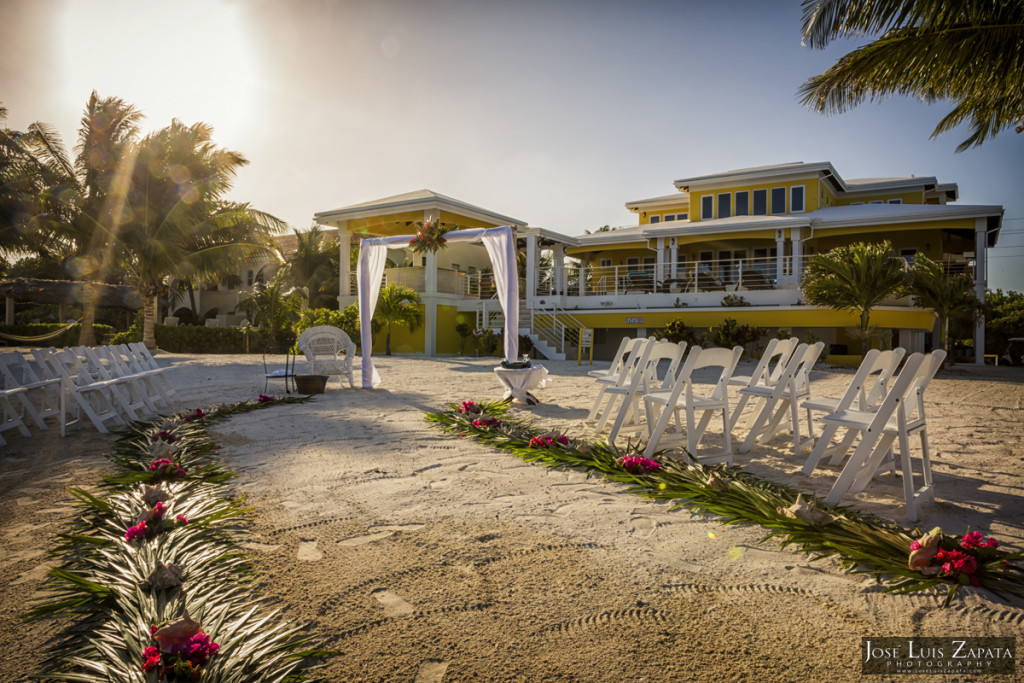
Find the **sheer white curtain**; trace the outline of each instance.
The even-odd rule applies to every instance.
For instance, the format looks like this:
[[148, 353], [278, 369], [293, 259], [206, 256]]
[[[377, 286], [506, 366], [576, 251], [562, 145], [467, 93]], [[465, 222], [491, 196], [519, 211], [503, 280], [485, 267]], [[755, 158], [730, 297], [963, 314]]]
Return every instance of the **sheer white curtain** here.
[[[504, 226], [496, 228], [453, 231], [445, 235], [446, 242], [482, 241], [491, 260], [499, 302], [505, 317], [504, 350], [506, 359], [515, 360], [518, 354], [518, 327], [519, 305], [515, 237], [511, 227]], [[412, 235], [361, 240], [357, 279], [358, 287], [361, 344], [362, 348], [362, 387], [375, 388], [381, 384], [381, 379], [374, 366], [372, 359], [372, 341], [370, 321], [374, 312], [380, 288], [388, 246], [408, 246]]]

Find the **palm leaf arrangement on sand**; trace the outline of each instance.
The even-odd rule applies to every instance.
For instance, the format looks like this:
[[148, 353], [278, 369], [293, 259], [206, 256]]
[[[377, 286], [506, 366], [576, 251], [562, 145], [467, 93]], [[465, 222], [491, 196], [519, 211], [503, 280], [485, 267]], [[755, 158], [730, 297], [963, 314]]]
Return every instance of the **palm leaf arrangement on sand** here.
[[654, 459], [641, 458], [642, 448], [621, 449], [604, 443], [590, 443], [555, 432], [541, 432], [528, 421], [509, 419], [506, 401], [483, 403], [464, 401], [425, 415], [426, 419], [448, 433], [472, 438], [525, 460], [553, 467], [581, 468], [629, 486], [628, 491], [645, 497], [673, 501], [676, 507], [718, 516], [723, 524], [758, 524], [769, 531], [762, 543], [774, 538], [784, 547], [792, 546], [815, 559], [834, 557], [849, 572], [872, 574], [891, 592], [904, 593], [947, 587], [944, 605], [948, 606], [961, 586], [983, 587], [1001, 598], [1024, 597], [1024, 551], [1009, 552], [999, 549], [997, 541], [975, 531], [959, 536], [944, 535], [938, 527], [927, 534], [906, 530], [894, 523], [841, 506], [828, 506], [789, 487], [762, 480], [737, 468], [679, 461], [659, 452]]
[[22, 618], [60, 618], [65, 621], [36, 677], [42, 680], [155, 683], [165, 681], [303, 681], [312, 659], [332, 653], [307, 647], [311, 639], [254, 596], [253, 568], [236, 540], [245, 532], [242, 523], [247, 512], [240, 500], [229, 498], [225, 484], [235, 475], [216, 461], [217, 447], [206, 433], [209, 423], [240, 413], [308, 399], [262, 397], [258, 400], [229, 404], [132, 425], [120, 432], [109, 457], [120, 471], [103, 479], [97, 494], [78, 487], [70, 489], [78, 509], [70, 531], [60, 536], [50, 555], [60, 564], [50, 571], [46, 594]]

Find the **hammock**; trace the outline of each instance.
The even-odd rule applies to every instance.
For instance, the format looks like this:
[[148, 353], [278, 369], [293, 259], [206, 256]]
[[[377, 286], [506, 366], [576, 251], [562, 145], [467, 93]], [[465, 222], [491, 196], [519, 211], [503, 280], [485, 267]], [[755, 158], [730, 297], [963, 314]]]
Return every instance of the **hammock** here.
[[59, 336], [74, 326], [80, 323], [81, 318], [57, 330], [42, 335], [29, 337], [25, 336], [13, 335], [0, 332], [0, 338], [16, 342], [30, 343], [49, 340]]

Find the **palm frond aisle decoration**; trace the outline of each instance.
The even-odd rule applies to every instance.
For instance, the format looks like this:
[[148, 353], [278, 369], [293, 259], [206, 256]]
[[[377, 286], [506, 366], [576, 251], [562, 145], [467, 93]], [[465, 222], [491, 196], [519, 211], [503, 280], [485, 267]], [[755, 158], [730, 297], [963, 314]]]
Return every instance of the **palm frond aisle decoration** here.
[[37, 676], [40, 680], [155, 683], [165, 681], [306, 681], [312, 658], [332, 654], [308, 647], [312, 638], [260, 604], [254, 593], [253, 568], [238, 544], [247, 512], [241, 501], [228, 497], [225, 484], [235, 475], [216, 460], [217, 447], [206, 433], [209, 423], [240, 413], [307, 399], [262, 397], [258, 400], [219, 406], [129, 426], [121, 432], [109, 457], [121, 471], [104, 479], [97, 494], [78, 488], [70, 489], [79, 511], [70, 530], [61, 536], [50, 553], [60, 564], [50, 572], [45, 596], [22, 617], [29, 619], [56, 617], [66, 620]]
[[605, 478], [628, 485], [628, 492], [650, 498], [673, 501], [676, 507], [718, 516], [723, 524], [758, 524], [769, 531], [761, 543], [774, 538], [783, 547], [791, 546], [815, 559], [834, 558], [850, 572], [872, 574], [891, 592], [906, 593], [942, 587], [948, 588], [944, 605], [949, 605], [961, 586], [982, 587], [1003, 598], [1024, 596], [1024, 551], [1008, 552], [998, 549], [998, 542], [975, 531], [959, 536], [944, 535], [939, 528], [918, 537], [896, 524], [840, 506], [828, 506], [789, 487], [763, 480], [734, 468], [682, 462], [659, 452], [653, 460], [641, 457], [642, 447], [621, 449], [604, 443], [590, 443], [555, 432], [542, 432], [527, 421], [508, 419], [506, 402], [483, 403], [464, 401], [450, 404], [443, 410], [425, 413], [425, 419], [447, 433], [475, 439], [523, 459], [553, 467], [570, 467], [601, 473]]

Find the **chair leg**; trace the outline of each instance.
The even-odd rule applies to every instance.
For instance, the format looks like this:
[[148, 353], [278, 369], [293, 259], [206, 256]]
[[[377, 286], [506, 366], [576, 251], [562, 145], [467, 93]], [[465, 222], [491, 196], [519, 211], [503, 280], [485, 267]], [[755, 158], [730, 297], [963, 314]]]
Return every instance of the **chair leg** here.
[[802, 469], [803, 474], [809, 476], [817, 466], [824, 455], [827, 448], [833, 436], [838, 429], [838, 425], [826, 424], [823, 428], [822, 433], [811, 452]]

